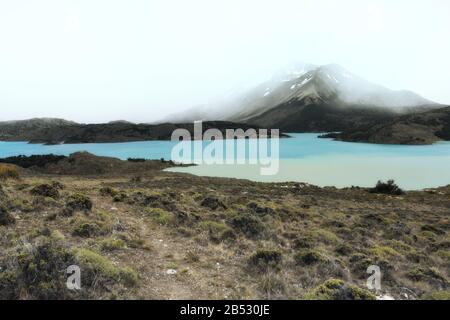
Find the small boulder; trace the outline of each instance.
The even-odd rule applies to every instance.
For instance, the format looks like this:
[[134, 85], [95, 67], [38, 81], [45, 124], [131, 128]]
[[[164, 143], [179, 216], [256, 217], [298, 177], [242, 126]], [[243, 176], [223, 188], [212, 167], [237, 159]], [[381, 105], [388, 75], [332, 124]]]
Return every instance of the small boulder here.
[[166, 272], [167, 275], [175, 275], [177, 274], [177, 270], [173, 269], [168, 269]]

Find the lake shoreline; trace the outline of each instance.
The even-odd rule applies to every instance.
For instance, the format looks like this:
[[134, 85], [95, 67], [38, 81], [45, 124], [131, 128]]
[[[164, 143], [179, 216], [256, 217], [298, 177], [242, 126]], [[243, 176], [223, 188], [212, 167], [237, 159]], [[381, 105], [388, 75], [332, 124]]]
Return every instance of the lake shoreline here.
[[[279, 150], [279, 173], [271, 178], [263, 176], [252, 167], [244, 168], [237, 164], [235, 168], [227, 166], [210, 166], [200, 165], [179, 169], [185, 172], [200, 175], [239, 178], [265, 182], [284, 182], [289, 181], [304, 182], [322, 186], [351, 187], [352, 185], [366, 187], [373, 187], [378, 180], [394, 179], [403, 188], [409, 190], [416, 190], [446, 185], [450, 183], [450, 142], [439, 142], [432, 145], [413, 146], [407, 145], [386, 145], [343, 142], [318, 138], [320, 133], [299, 134], [291, 133], [291, 139], [280, 139]], [[171, 151], [178, 142], [166, 141], [151, 141], [147, 142], [86, 144], [71, 144], [47, 146], [30, 144], [22, 142], [0, 142], [0, 157], [41, 154], [69, 155], [83, 150], [101, 156], [112, 157], [124, 160], [131, 158], [167, 160], [171, 159]], [[213, 143], [220, 144], [223, 140], [214, 142], [196, 141], [204, 147]], [[196, 162], [192, 159], [188, 161], [183, 161], [185, 165]]]

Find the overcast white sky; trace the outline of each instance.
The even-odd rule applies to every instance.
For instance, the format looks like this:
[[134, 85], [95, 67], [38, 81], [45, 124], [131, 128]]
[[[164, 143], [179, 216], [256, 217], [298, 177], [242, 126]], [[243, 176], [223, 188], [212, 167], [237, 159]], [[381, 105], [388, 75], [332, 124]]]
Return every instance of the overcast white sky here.
[[98, 122], [120, 119], [135, 121], [150, 121], [207, 101], [241, 85], [265, 80], [277, 69], [293, 61], [300, 61], [316, 64], [337, 63], [366, 79], [393, 89], [409, 89], [437, 102], [450, 103], [450, 0], [316, 0], [312, 1], [290, 0], [188, 0], [119, 0], [0, 0], [0, 120], [21, 119], [33, 117], [60, 117], [83, 122]]

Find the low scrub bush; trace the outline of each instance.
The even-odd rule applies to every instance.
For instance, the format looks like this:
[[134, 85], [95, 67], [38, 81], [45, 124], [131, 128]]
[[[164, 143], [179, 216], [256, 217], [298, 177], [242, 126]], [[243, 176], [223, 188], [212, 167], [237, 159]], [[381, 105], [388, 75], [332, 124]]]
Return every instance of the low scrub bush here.
[[128, 286], [135, 286], [138, 282], [139, 277], [135, 271], [128, 267], [120, 268], [114, 265], [111, 261], [97, 253], [89, 249], [81, 248], [77, 248], [73, 250], [76, 260], [80, 262], [89, 273], [83, 279], [87, 278], [85, 281], [94, 285], [101, 280], [106, 282], [111, 280], [120, 282]]
[[175, 218], [174, 214], [165, 210], [158, 208], [146, 208], [145, 213], [152, 218], [155, 222], [159, 224], [164, 225], [174, 224], [175, 222]]
[[335, 279], [330, 279], [325, 282], [312, 290], [303, 297], [307, 300], [376, 300], [376, 296], [368, 290], [360, 288], [356, 286], [348, 284], [341, 280]]
[[424, 281], [432, 283], [435, 282], [442, 283], [446, 284], [446, 281], [444, 277], [437, 269], [433, 267], [419, 266], [413, 266], [407, 273], [407, 277], [414, 281]]
[[242, 233], [249, 238], [255, 238], [262, 234], [265, 229], [264, 225], [259, 218], [253, 216], [249, 214], [238, 214], [232, 218], [230, 222], [231, 226]]
[[273, 249], [259, 249], [255, 254], [251, 256], [249, 262], [250, 266], [254, 267], [261, 271], [266, 271], [270, 269], [277, 269], [282, 261], [282, 254], [279, 250]]
[[207, 231], [209, 233], [210, 239], [216, 242], [218, 242], [229, 239], [234, 239], [235, 235], [232, 229], [224, 223], [212, 221], [203, 221], [199, 223], [199, 227], [203, 230]]
[[110, 196], [112, 197], [116, 196], [119, 192], [119, 191], [111, 187], [101, 187], [99, 191], [102, 196]]
[[3, 261], [0, 261], [1, 270], [0, 275], [0, 299], [69, 299], [74, 298], [77, 293], [70, 291], [66, 288], [66, 275], [64, 271], [67, 267], [76, 263], [74, 258], [70, 251], [61, 240], [55, 237], [39, 236], [30, 245], [24, 245], [13, 252], [5, 253]]
[[105, 238], [107, 239], [103, 239], [97, 243], [102, 251], [113, 251], [123, 249], [127, 246], [126, 245], [124, 241], [120, 239], [110, 238]]
[[49, 184], [44, 183], [46, 184], [41, 184], [36, 186], [32, 188], [30, 192], [34, 195], [39, 196], [47, 197], [55, 199], [59, 197], [59, 191], [57, 185]]
[[80, 193], [75, 193], [69, 197], [67, 202], [66, 205], [67, 208], [73, 211], [89, 211], [92, 209], [93, 205], [92, 200], [87, 196]]
[[319, 251], [315, 250], [302, 250], [294, 255], [294, 260], [297, 265], [306, 266], [313, 265], [322, 262], [326, 262], [327, 260]]
[[101, 230], [100, 226], [94, 223], [82, 223], [75, 227], [75, 228], [72, 233], [75, 236], [83, 237], [85, 238], [89, 238], [97, 236], [101, 234]]
[[404, 193], [404, 191], [396, 184], [395, 184], [394, 180], [388, 180], [387, 182], [379, 181], [377, 183], [375, 187], [371, 189], [370, 190], [371, 193], [385, 194], [392, 195], [400, 195]]
[[450, 290], [446, 290], [448, 291], [435, 291], [427, 293], [421, 296], [421, 300], [450, 300]]
[[227, 209], [227, 208], [223, 202], [217, 198], [213, 197], [207, 197], [201, 202], [201, 206], [209, 208], [212, 210], [223, 209]]

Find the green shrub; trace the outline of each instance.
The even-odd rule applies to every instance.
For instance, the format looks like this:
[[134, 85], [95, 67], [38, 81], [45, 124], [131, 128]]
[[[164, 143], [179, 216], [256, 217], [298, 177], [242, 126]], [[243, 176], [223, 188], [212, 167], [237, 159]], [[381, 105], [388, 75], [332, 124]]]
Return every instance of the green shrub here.
[[450, 291], [446, 290], [448, 291], [436, 291], [423, 294], [420, 298], [422, 299], [420, 300], [450, 300]]
[[385, 194], [392, 195], [400, 195], [404, 193], [404, 191], [395, 184], [394, 180], [388, 180], [387, 182], [379, 181], [377, 183], [375, 187], [371, 189], [370, 190], [371, 193]]
[[413, 266], [407, 273], [407, 277], [414, 281], [433, 281], [445, 282], [445, 279], [437, 269], [432, 267], [420, 266]]
[[373, 256], [378, 259], [382, 259], [397, 258], [401, 257], [401, 254], [394, 249], [390, 247], [386, 246], [376, 246], [372, 248], [371, 247], [370, 251]]
[[125, 239], [127, 244], [130, 248], [144, 248], [146, 247], [145, 242], [143, 239], [135, 237], [131, 238], [129, 238]]
[[117, 250], [124, 249], [126, 246], [124, 241], [120, 239], [110, 238], [105, 238], [107, 239], [102, 239], [102, 240], [98, 242], [98, 244], [101, 250], [106, 251], [112, 251]]
[[444, 235], [446, 232], [443, 230], [432, 225], [423, 225], [421, 228], [422, 231], [426, 231], [431, 232], [437, 235]]
[[263, 232], [265, 228], [263, 224], [260, 219], [249, 214], [239, 214], [232, 218], [230, 222], [231, 226], [242, 233], [249, 238], [255, 238]]
[[145, 211], [146, 215], [147, 215], [154, 219], [156, 223], [163, 225], [175, 224], [175, 218], [174, 214], [165, 210], [158, 208], [146, 208]]
[[199, 227], [204, 230], [208, 232], [210, 237], [212, 241], [218, 242], [229, 239], [234, 239], [235, 235], [232, 229], [224, 223], [212, 221], [203, 221], [199, 223]]
[[115, 189], [111, 187], [102, 187], [99, 191], [102, 196], [109, 196], [113, 197], [117, 195], [119, 192]]
[[282, 261], [282, 254], [279, 250], [273, 249], [258, 249], [256, 253], [250, 257], [249, 262], [250, 266], [254, 267], [261, 271], [266, 271], [270, 269], [277, 269]]
[[212, 210], [216, 210], [220, 208], [226, 210], [227, 208], [225, 204], [220, 200], [218, 198], [212, 197], [207, 197], [201, 201], [201, 206], [206, 207]]
[[298, 249], [311, 248], [313, 247], [314, 243], [314, 241], [309, 237], [299, 237], [295, 239], [294, 238], [293, 244], [294, 248]]
[[[135, 271], [127, 267], [123, 268], [117, 267], [108, 259], [88, 249], [78, 248], [71, 249], [64, 240], [64, 236], [60, 232], [45, 229], [36, 231], [28, 243], [23, 244], [19, 247], [11, 249], [7, 252], [3, 251], [0, 257], [0, 299], [74, 299], [99, 298], [116, 288], [120, 289], [122, 285], [128, 287], [137, 285], [139, 277]], [[66, 270], [70, 265], [77, 265], [81, 268], [82, 291], [69, 291], [66, 286], [67, 277]]]
[[316, 229], [312, 231], [311, 231], [310, 235], [312, 238], [322, 242], [326, 244], [333, 245], [337, 245], [340, 241], [339, 237], [331, 231], [323, 229]]
[[34, 195], [39, 196], [47, 197], [55, 199], [59, 197], [59, 191], [57, 187], [53, 185], [44, 183], [36, 186], [32, 188], [30, 192]]
[[436, 252], [437, 256], [438, 256], [445, 261], [450, 264], [450, 251], [446, 250], [440, 250]]
[[66, 288], [66, 276], [65, 271], [68, 266], [75, 264], [74, 258], [65, 245], [58, 238], [52, 237], [39, 236], [32, 244], [24, 245], [15, 252], [4, 256], [10, 263], [0, 261], [0, 266], [2, 266], [2, 272], [0, 272], [0, 299], [19, 299], [23, 298], [32, 299], [72, 299], [77, 293], [70, 291]]
[[124, 192], [120, 192], [114, 196], [113, 199], [114, 202], [124, 202], [127, 198], [128, 197], [126, 193]]
[[128, 286], [133, 286], [137, 284], [138, 280], [138, 276], [136, 272], [129, 268], [120, 268], [115, 266], [110, 260], [91, 250], [83, 248], [75, 248], [73, 252], [77, 261], [84, 266], [84, 270], [88, 272], [87, 279], [93, 286], [98, 279], [118, 281]]
[[72, 233], [75, 237], [76, 236], [87, 238], [93, 237], [97, 236], [101, 234], [101, 230], [100, 226], [94, 223], [82, 223], [75, 227], [75, 228]]
[[65, 188], [64, 184], [60, 183], [62, 182], [56, 181], [52, 181], [51, 184], [53, 187], [59, 190], [63, 190]]
[[376, 300], [376, 296], [369, 291], [358, 287], [353, 285], [347, 284], [344, 281], [336, 279], [330, 279], [325, 282], [312, 290], [304, 296], [304, 299], [309, 300]]
[[31, 203], [27, 200], [25, 199], [21, 199], [15, 198], [17, 199], [11, 199], [8, 203], [8, 207], [12, 209], [16, 209], [20, 211], [27, 212], [31, 212], [35, 209]]
[[297, 265], [305, 266], [317, 264], [318, 263], [327, 261], [327, 258], [322, 255], [319, 251], [315, 250], [302, 250], [294, 255], [294, 260]]
[[80, 193], [76, 193], [72, 195], [71, 195], [68, 200], [66, 204], [66, 207], [74, 211], [89, 211], [92, 209], [93, 205], [91, 199], [87, 196]]
[[139, 276], [137, 272], [131, 268], [129, 267], [125, 267], [120, 269], [119, 274], [119, 278], [122, 283], [126, 286], [129, 287], [133, 287], [138, 285], [139, 281]]
[[336, 247], [335, 252], [343, 256], [346, 256], [353, 252], [353, 248], [349, 245], [347, 244], [343, 244]]

